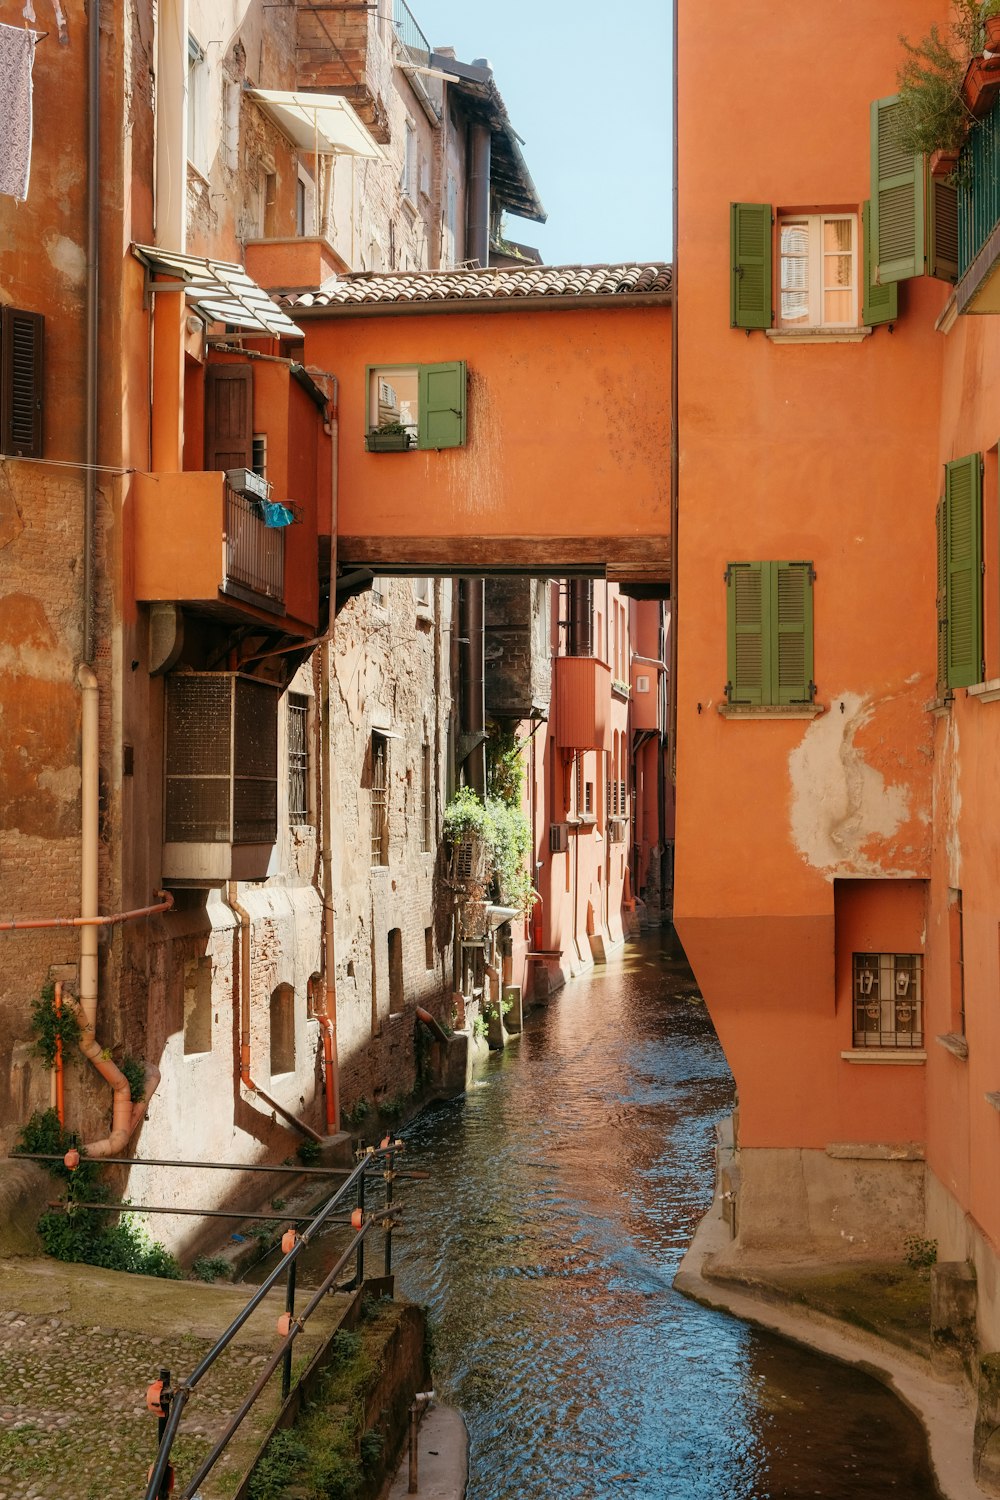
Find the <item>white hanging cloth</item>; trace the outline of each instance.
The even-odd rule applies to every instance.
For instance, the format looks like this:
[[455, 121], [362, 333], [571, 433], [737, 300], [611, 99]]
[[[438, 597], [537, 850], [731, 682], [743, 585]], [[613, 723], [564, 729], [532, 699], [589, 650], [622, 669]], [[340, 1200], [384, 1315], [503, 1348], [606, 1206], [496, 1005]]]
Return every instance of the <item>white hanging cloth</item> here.
[[28, 191], [32, 136], [32, 69], [37, 34], [30, 30], [0, 24], [0, 193], [25, 201]]

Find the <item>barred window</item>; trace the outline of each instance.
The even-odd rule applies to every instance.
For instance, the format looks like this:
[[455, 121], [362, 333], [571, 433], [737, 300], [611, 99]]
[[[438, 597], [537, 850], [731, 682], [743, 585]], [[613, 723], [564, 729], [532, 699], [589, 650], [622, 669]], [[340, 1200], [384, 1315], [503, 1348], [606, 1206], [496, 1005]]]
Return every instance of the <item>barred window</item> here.
[[923, 1048], [922, 1012], [922, 956], [918, 954], [855, 953], [853, 957], [854, 1047]]
[[371, 865], [387, 865], [388, 859], [388, 741], [384, 736], [374, 731], [371, 742], [371, 776], [370, 799], [371, 821]]
[[288, 817], [291, 826], [301, 826], [309, 823], [308, 800], [308, 700], [307, 696], [290, 693], [288, 699]]

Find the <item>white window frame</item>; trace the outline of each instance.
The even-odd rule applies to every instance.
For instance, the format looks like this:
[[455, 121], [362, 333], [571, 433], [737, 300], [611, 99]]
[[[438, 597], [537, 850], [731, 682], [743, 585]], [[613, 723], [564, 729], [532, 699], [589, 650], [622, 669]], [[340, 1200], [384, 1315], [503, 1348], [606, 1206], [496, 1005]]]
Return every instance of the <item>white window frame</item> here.
[[418, 143], [416, 127], [412, 120], [407, 118], [405, 125], [405, 139], [400, 181], [400, 190], [403, 196], [412, 206], [416, 207], [418, 188]]
[[[858, 327], [860, 315], [859, 263], [860, 259], [859, 218], [858, 213], [840, 212], [801, 214], [788, 212], [779, 215], [777, 243], [778, 277], [778, 328], [803, 330], [813, 328], [841, 329]], [[785, 227], [805, 225], [807, 232], [807, 285], [808, 317], [806, 322], [784, 317], [783, 302], [785, 291], [785, 260], [793, 258], [783, 253], [782, 234]], [[826, 256], [823, 247], [823, 231], [826, 223], [846, 220], [851, 226], [851, 241], [852, 279], [849, 287], [826, 286], [823, 273]], [[835, 320], [824, 318], [824, 300], [826, 291], [845, 291], [851, 292], [851, 308], [847, 320]]]
[[189, 32], [187, 43], [186, 101], [187, 113], [187, 160], [202, 177], [207, 177], [210, 164], [208, 159], [209, 143], [207, 138], [208, 122], [208, 98], [209, 72], [205, 50], [193, 34]]

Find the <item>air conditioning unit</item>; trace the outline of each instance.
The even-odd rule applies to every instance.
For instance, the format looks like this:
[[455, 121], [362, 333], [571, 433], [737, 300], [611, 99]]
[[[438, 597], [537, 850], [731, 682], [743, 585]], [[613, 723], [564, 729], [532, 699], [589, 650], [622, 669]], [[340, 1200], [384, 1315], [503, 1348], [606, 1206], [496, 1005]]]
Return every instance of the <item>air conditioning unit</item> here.
[[650, 679], [648, 675], [637, 675], [635, 679], [635, 689], [636, 693], [645, 693], [649, 691], [650, 683]]
[[164, 824], [162, 871], [164, 880], [197, 885], [214, 885], [230, 880], [265, 879], [277, 836], [277, 735], [279, 687], [238, 673], [170, 673], [166, 678]]
[[607, 825], [607, 835], [609, 843], [623, 843], [625, 840], [625, 820], [618, 818], [611, 818]]
[[569, 846], [569, 826], [567, 822], [549, 824], [549, 848], [551, 853], [566, 852]]

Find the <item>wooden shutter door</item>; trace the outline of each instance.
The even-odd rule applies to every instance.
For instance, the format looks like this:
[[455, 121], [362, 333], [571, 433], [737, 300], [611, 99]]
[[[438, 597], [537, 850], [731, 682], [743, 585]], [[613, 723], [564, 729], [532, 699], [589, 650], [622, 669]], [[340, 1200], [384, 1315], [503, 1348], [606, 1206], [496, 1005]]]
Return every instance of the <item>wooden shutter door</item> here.
[[42, 457], [42, 447], [44, 320], [43, 315], [0, 306], [0, 453], [25, 457]]
[[253, 425], [252, 370], [249, 364], [209, 364], [206, 368], [205, 403], [205, 470], [215, 471], [252, 466], [252, 429]]
[[871, 253], [871, 204], [867, 200], [862, 206], [863, 288], [862, 324], [869, 327], [896, 320], [898, 312], [898, 285], [893, 282], [878, 286], [874, 282], [874, 271]]
[[981, 681], [982, 662], [981, 558], [981, 464], [979, 454], [973, 454], [947, 464], [945, 472], [945, 529], [946, 533], [948, 645], [947, 682], [950, 687], [968, 686]]
[[418, 378], [418, 447], [438, 449], [462, 446], [466, 440], [466, 367], [463, 361], [421, 366]]
[[735, 203], [730, 205], [731, 221], [731, 326], [755, 329], [770, 328], [772, 320], [772, 210], [769, 204]]
[[938, 694], [943, 695], [948, 685], [948, 628], [947, 605], [947, 545], [945, 519], [945, 500], [942, 496], [936, 509], [937, 577], [936, 604], [937, 626], [936, 649], [936, 682]]
[[905, 151], [898, 142], [896, 131], [898, 95], [873, 101], [871, 108], [871, 232], [873, 280], [879, 285], [923, 275], [925, 255], [924, 232], [925, 177], [923, 157]]
[[727, 569], [727, 643], [728, 671], [727, 698], [732, 703], [760, 704], [769, 701], [765, 694], [766, 657], [764, 631], [767, 585], [767, 565], [759, 562], [730, 563]]
[[812, 563], [795, 561], [771, 563], [772, 578], [771, 628], [769, 645], [772, 657], [772, 702], [779, 704], [811, 702], [814, 694], [813, 673], [813, 626]]
[[928, 193], [928, 271], [931, 276], [953, 282], [958, 280], [958, 216], [957, 187], [953, 184], [934, 178], [929, 178]]

